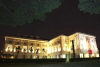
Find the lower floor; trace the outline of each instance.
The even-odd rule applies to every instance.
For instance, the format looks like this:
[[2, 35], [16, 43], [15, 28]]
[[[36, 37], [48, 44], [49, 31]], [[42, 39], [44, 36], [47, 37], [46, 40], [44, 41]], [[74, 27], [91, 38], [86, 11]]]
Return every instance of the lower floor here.
[[14, 59], [53, 59], [66, 58], [90, 58], [99, 57], [99, 54], [94, 54], [82, 53], [78, 54], [68, 53], [59, 53], [45, 54], [40, 54], [26, 53], [5, 53], [1, 55], [1, 58]]

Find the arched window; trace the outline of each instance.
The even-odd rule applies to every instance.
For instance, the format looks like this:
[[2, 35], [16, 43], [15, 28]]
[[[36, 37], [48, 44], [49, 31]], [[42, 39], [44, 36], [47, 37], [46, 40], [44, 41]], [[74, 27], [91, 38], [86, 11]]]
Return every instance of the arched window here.
[[13, 42], [12, 38], [11, 40], [10, 38], [7, 42], [8, 44], [12, 44]]

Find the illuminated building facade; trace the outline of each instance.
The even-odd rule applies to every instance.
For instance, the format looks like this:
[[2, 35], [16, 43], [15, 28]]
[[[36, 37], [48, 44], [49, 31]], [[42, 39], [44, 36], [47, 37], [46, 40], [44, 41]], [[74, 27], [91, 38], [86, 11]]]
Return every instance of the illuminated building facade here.
[[27, 59], [42, 59], [46, 58], [49, 59], [58, 58], [56, 59], [63, 58], [67, 58], [65, 57], [74, 58], [86, 58], [99, 57], [99, 52], [97, 47], [96, 40], [95, 36], [89, 35], [82, 33], [76, 33], [74, 34], [73, 34], [69, 36], [61, 35], [57, 37], [50, 40], [51, 41], [45, 40], [37, 40], [31, 39], [21, 38], [15, 37], [5, 36], [5, 45], [4, 54], [8, 54], [12, 56], [8, 57], [5, 58], [13, 58], [24, 59], [22, 58]]

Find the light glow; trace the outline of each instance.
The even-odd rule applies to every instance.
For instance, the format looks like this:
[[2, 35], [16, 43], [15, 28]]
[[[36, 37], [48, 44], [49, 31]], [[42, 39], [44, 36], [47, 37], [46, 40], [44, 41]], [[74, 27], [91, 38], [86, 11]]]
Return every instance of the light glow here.
[[39, 49], [39, 53], [42, 53], [40, 51]]
[[23, 49], [20, 51], [23, 52]]
[[57, 52], [57, 49], [55, 45], [54, 50], [54, 52]]
[[[79, 33], [77, 34], [78, 35], [74, 34], [70, 36], [58, 36], [58, 37], [53, 39], [49, 41], [45, 41], [39, 40], [29, 39], [15, 38], [10, 38], [11, 39], [12, 39], [13, 42], [14, 40], [13, 44], [8, 44], [7, 41], [4, 41], [6, 42], [5, 47], [8, 47], [6, 48], [5, 48], [5, 52], [8, 52], [8, 54], [13, 51], [14, 52], [18, 51], [16, 49], [20, 47], [22, 54], [27, 54], [27, 58], [29, 58], [28, 54], [31, 53], [31, 55], [33, 55], [32, 53], [35, 53], [34, 56], [41, 58], [42, 56], [45, 57], [45, 54], [47, 58], [48, 56], [52, 58], [54, 57], [55, 58], [59, 58], [57, 57], [61, 58], [65, 58], [69, 56], [69, 54], [72, 59], [74, 57], [72, 57], [74, 52], [73, 52], [75, 49], [75, 56], [78, 57], [80, 56], [80, 58], [84, 58], [95, 57], [99, 57], [99, 56], [98, 52], [99, 53], [98, 49], [96, 45], [97, 45], [95, 40], [95, 36], [86, 35], [84, 34]], [[17, 42], [15, 41], [20, 41], [20, 45], [14, 44], [15, 43]], [[26, 42], [28, 43], [24, 45], [23, 43]], [[8, 37], [8, 39], [6, 37], [6, 40], [8, 40], [10, 39]], [[40, 44], [40, 46], [35, 45], [37, 44]], [[92, 52], [90, 53], [89, 51], [91, 50]], [[68, 55], [68, 56], [66, 55], [67, 53]], [[13, 54], [12, 52], [11, 54]], [[26, 53], [27, 52], [29, 53]]]
[[95, 54], [91, 54], [91, 57], [95, 57]]
[[10, 52], [12, 52], [12, 49], [10, 49]]
[[99, 54], [96, 54], [96, 57], [99, 57]]
[[83, 53], [80, 53], [80, 58], [83, 58]]
[[14, 59], [14, 56], [9, 57], [12, 59]]
[[69, 48], [67, 48], [67, 51], [70, 52], [72, 50]]
[[59, 46], [58, 51], [61, 51], [61, 48]]
[[66, 58], [66, 55], [64, 54], [63, 53], [62, 58]]
[[14, 52], [16, 52], [16, 49], [14, 49]]
[[34, 53], [34, 50], [31, 52]]
[[30, 50], [27, 52], [31, 53]]
[[87, 54], [89, 53], [85, 54], [85, 58], [89, 58], [89, 54]]
[[8, 49], [6, 47], [5, 51], [8, 52]]
[[47, 53], [50, 54], [51, 52], [51, 48], [48, 48], [48, 49]]
[[65, 51], [68, 49], [65, 47], [62, 49]]

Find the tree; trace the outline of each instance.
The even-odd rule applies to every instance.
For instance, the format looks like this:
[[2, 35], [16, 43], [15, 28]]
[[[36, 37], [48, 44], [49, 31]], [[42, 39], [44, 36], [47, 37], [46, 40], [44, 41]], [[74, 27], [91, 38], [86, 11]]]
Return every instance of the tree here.
[[93, 14], [100, 14], [100, 0], [79, 0], [78, 9], [79, 7], [80, 11], [82, 11], [86, 13], [87, 12]]
[[61, 3], [60, 0], [0, 0], [0, 24], [4, 24], [14, 26], [18, 25], [22, 25], [26, 23], [32, 23], [34, 19], [35, 20], [36, 19], [37, 20], [41, 20], [42, 22], [45, 18], [47, 13], [53, 12], [51, 11], [59, 7]]

